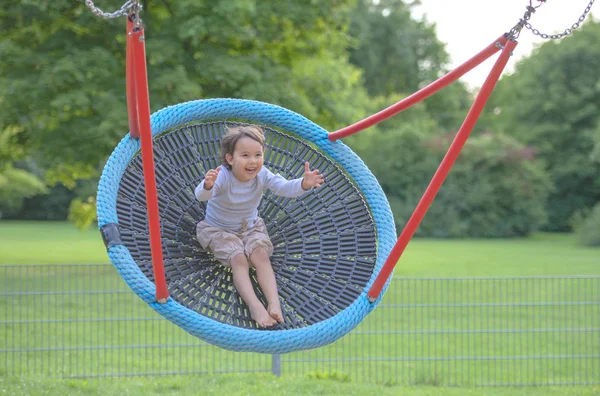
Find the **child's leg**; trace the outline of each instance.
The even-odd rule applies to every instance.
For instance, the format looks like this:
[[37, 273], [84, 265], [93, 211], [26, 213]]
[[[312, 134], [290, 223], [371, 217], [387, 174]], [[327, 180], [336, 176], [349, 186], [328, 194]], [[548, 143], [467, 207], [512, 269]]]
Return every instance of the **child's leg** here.
[[258, 247], [251, 253], [250, 258], [251, 264], [255, 267], [259, 284], [268, 302], [268, 307], [267, 309], [270, 316], [280, 323], [284, 322], [282, 311], [281, 307], [274, 273], [268, 253], [263, 247]]
[[233, 280], [235, 288], [249, 308], [252, 319], [254, 319], [260, 327], [268, 327], [276, 324], [276, 321], [265, 308], [257, 297], [251, 283], [249, 272], [249, 265], [246, 256], [243, 254], [238, 254], [230, 260], [230, 263], [233, 275]]

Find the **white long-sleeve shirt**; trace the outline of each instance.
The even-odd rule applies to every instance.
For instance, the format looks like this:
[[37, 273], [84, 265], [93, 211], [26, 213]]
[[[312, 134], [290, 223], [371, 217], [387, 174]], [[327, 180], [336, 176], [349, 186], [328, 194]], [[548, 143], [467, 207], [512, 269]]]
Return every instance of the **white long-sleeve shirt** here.
[[258, 215], [258, 208], [265, 188], [271, 190], [274, 194], [285, 197], [297, 197], [307, 192], [301, 187], [303, 178], [288, 180], [278, 174], [274, 174], [264, 166], [253, 180], [242, 182], [237, 180], [231, 171], [223, 166], [220, 171], [211, 190], [204, 189], [204, 179], [195, 189], [195, 196], [200, 201], [208, 201], [206, 211], [205, 221], [213, 226], [233, 231], [239, 231], [245, 221], [248, 228], [252, 227]]

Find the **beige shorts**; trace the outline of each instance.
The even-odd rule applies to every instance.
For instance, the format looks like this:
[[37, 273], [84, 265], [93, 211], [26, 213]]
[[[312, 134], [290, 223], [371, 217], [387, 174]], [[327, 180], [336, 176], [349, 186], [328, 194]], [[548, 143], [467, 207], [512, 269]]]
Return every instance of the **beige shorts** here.
[[230, 260], [234, 257], [240, 254], [244, 254], [248, 259], [254, 250], [259, 247], [263, 247], [267, 252], [270, 258], [273, 252], [273, 246], [271, 242], [264, 222], [261, 218], [257, 218], [252, 227], [245, 231], [233, 232], [212, 226], [205, 221], [202, 221], [197, 224], [196, 230], [197, 238], [200, 244], [205, 251], [212, 252], [217, 260], [226, 267], [230, 267]]

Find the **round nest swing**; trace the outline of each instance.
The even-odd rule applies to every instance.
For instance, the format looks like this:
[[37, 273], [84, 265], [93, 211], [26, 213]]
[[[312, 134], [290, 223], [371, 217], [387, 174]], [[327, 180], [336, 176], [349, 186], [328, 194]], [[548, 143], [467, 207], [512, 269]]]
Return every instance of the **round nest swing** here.
[[[163, 316], [193, 335], [225, 349], [269, 353], [283, 353], [327, 345], [352, 330], [375, 308], [381, 297], [371, 304], [366, 295], [396, 241], [396, 232], [388, 201], [375, 178], [361, 160], [343, 143], [330, 141], [325, 130], [300, 115], [280, 107], [256, 101], [229, 99], [212, 99], [190, 102], [166, 108], [152, 115], [151, 120], [165, 273], [170, 297], [165, 305], [156, 301], [139, 139], [126, 136], [111, 155], [101, 176], [98, 193], [98, 219], [111, 260], [132, 290]], [[303, 176], [305, 160], [326, 176], [326, 184], [298, 198], [285, 198], [266, 192], [259, 208], [259, 215], [264, 219], [274, 246], [272, 260], [286, 323], [260, 330], [250, 316], [248, 309], [234, 288], [230, 269], [223, 267], [199, 246], [195, 233], [196, 224], [204, 218], [205, 202], [196, 201], [193, 190], [203, 178], [206, 171], [219, 165], [220, 140], [228, 125], [236, 124], [230, 120], [260, 124], [265, 132], [265, 167], [289, 179]], [[253, 283], [258, 296], [266, 303], [253, 273]], [[292, 132], [295, 137], [280, 130]]]

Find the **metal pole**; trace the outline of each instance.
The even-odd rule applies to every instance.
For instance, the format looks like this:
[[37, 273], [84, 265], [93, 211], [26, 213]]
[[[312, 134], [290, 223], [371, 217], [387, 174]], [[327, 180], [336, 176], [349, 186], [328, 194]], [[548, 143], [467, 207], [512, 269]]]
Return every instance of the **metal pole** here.
[[479, 65], [494, 54], [499, 50], [498, 43], [505, 45], [507, 40], [503, 35], [472, 58], [444, 76], [418, 91], [389, 107], [356, 123], [329, 134], [328, 138], [332, 141], [354, 134], [378, 123], [398, 113], [428, 97], [452, 83], [469, 71]]
[[405, 227], [376, 279], [368, 292], [369, 301], [374, 302], [379, 296], [386, 282], [405, 249], [421, 222], [462, 149], [470, 134], [505, 67], [517, 42], [510, 39], [506, 44], [479, 92], [465, 120], [420, 201]]
[[133, 60], [136, 95], [137, 115], [140, 132], [142, 159], [146, 197], [151, 252], [156, 288], [156, 298], [159, 303], [166, 303], [169, 296], [165, 275], [160, 228], [160, 221], [153, 152], [148, 85], [146, 64], [144, 27], [138, 29], [134, 28], [128, 37], [133, 46]]
[[281, 375], [281, 355], [279, 354], [273, 354], [272, 357], [272, 366], [271, 370], [273, 375], [280, 377]]

